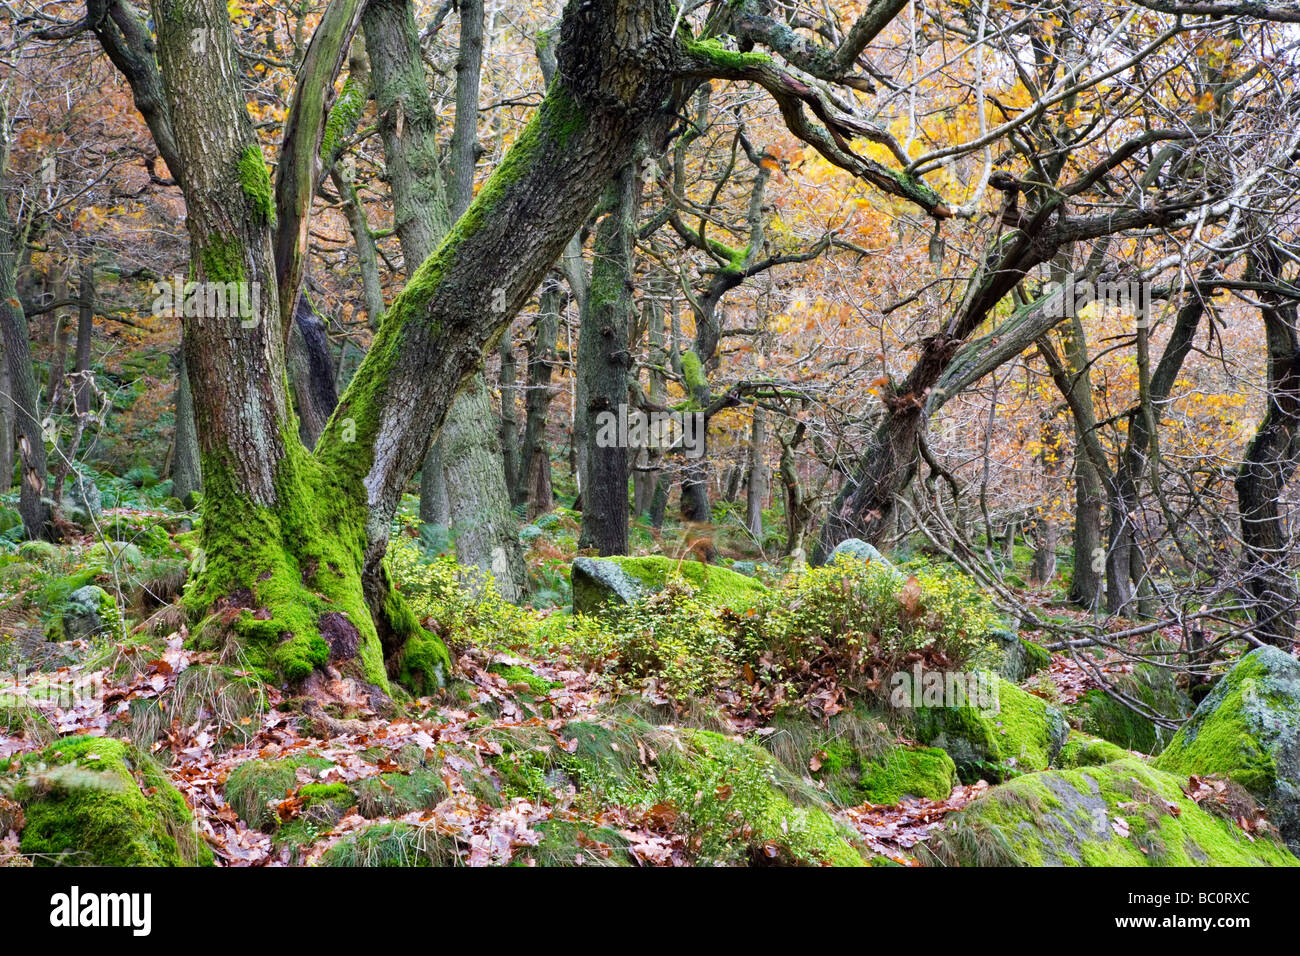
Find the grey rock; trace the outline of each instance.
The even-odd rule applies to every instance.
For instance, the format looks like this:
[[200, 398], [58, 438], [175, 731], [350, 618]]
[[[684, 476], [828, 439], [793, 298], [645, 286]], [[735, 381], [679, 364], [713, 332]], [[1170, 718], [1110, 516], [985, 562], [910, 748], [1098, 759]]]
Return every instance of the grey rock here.
[[571, 578], [573, 597], [573, 606], [575, 613], [590, 613], [609, 603], [631, 605], [641, 596], [642, 590], [638, 583], [614, 562], [584, 556], [580, 556], [573, 562]]

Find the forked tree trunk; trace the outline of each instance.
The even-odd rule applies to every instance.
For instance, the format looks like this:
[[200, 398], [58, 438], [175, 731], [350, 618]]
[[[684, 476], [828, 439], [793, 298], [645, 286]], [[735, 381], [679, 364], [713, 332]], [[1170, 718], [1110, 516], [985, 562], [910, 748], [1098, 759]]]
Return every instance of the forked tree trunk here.
[[[206, 618], [198, 637], [217, 641], [268, 676], [299, 681], [330, 662], [347, 675], [385, 687], [385, 669], [435, 682], [448, 660], [439, 642], [424, 633], [393, 593], [383, 563], [396, 506], [460, 387], [481, 368], [482, 357], [550, 269], [599, 195], [649, 128], [668, 124], [669, 78], [677, 42], [670, 38], [674, 10], [664, 0], [616, 0], [602, 4], [569, 4], [564, 17], [559, 76], [531, 122], [453, 230], [412, 276], [386, 313], [375, 341], [312, 453], [302, 445], [287, 397], [284, 356], [287, 329], [276, 294], [260, 294], [258, 315], [186, 320], [185, 351], [194, 391], [204, 482], [202, 537], [205, 565], [185, 597], [195, 614]], [[157, 58], [167, 94], [168, 115], [151, 123], [175, 136], [172, 170], [183, 187], [197, 279], [277, 285], [271, 238], [270, 186], [239, 83], [232, 28], [223, 0], [197, 0], [156, 10]], [[298, 126], [317, 145], [324, 119]]]

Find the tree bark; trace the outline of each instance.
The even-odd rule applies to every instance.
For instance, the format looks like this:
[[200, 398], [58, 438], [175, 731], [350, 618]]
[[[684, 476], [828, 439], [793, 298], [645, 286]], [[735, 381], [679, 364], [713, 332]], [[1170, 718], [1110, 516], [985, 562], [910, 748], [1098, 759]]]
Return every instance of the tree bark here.
[[193, 507], [195, 494], [202, 491], [198, 438], [195, 427], [193, 397], [184, 352], [182, 347], [179, 363], [175, 410], [174, 453], [172, 475], [174, 495], [188, 507]]
[[93, 324], [95, 287], [94, 282], [94, 264], [93, 251], [87, 248], [83, 251], [80, 264], [78, 298], [79, 306], [74, 368], [76, 374], [75, 409], [78, 416], [86, 416], [90, 411], [94, 389], [91, 376]]
[[549, 407], [552, 399], [551, 382], [558, 333], [561, 293], [557, 283], [544, 284], [540, 297], [540, 308], [533, 339], [528, 348], [528, 380], [525, 400], [526, 416], [520, 459], [521, 474], [514, 499], [516, 504], [526, 503], [529, 520], [552, 510], [553, 505], [550, 452], [546, 438]]
[[[1268, 402], [1266, 414], [1248, 448], [1235, 480], [1239, 506], [1247, 591], [1251, 597], [1256, 636], [1263, 642], [1289, 648], [1296, 636], [1296, 606], [1300, 599], [1293, 575], [1292, 547], [1281, 511], [1280, 498], [1300, 459], [1300, 335], [1297, 331], [1297, 308], [1294, 300], [1280, 298], [1274, 291], [1260, 292], [1268, 352]], [[1266, 282], [1283, 283], [1280, 254], [1268, 243], [1263, 250], [1252, 253], [1248, 271]]]
[[[508, 332], [503, 335], [499, 345], [501, 410], [499, 420], [499, 440], [507, 493], [518, 486], [520, 475], [520, 441], [517, 408], [517, 366], [513, 347]], [[512, 504], [514, 496], [509, 496]]]
[[[52, 538], [51, 511], [47, 497], [46, 451], [41, 427], [37, 385], [33, 370], [28, 326], [16, 285], [16, 269], [20, 250], [26, 243], [26, 235], [17, 230], [9, 212], [7, 203], [0, 193], [0, 340], [3, 344], [10, 396], [15, 410], [15, 426], [20, 465], [20, 486], [19, 509], [26, 536], [30, 539], [48, 539]], [[8, 116], [4, 100], [0, 97], [0, 184], [8, 174]]]
[[766, 456], [767, 432], [767, 412], [761, 405], [755, 405], [751, 429], [746, 499], [746, 525], [755, 542], [761, 547], [763, 539], [763, 509], [768, 494], [769, 476]]
[[629, 507], [628, 500], [628, 449], [621, 440], [605, 441], [609, 427], [600, 427], [609, 415], [617, 422], [627, 405], [630, 367], [629, 334], [632, 303], [632, 272], [639, 180], [631, 163], [621, 170], [609, 191], [594, 243], [591, 287], [579, 334], [577, 370], [586, 404], [587, 433], [586, 440], [587, 479], [582, 491], [583, 507], [579, 548], [594, 548], [602, 555], [622, 555], [628, 552]]

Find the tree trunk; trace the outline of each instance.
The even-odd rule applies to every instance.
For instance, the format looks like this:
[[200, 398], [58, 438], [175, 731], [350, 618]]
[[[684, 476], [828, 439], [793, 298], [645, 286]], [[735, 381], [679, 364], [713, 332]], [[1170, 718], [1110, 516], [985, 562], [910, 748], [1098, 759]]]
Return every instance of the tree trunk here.
[[[1239, 506], [1247, 590], [1252, 598], [1255, 635], [1263, 642], [1289, 648], [1296, 636], [1296, 605], [1299, 598], [1292, 570], [1292, 548], [1280, 507], [1281, 493], [1296, 470], [1300, 448], [1300, 336], [1297, 332], [1297, 308], [1293, 300], [1282, 299], [1273, 291], [1260, 292], [1268, 350], [1268, 404], [1266, 414], [1248, 448], [1235, 482]], [[1262, 253], [1252, 254], [1248, 275], [1264, 282], [1284, 284], [1278, 253], [1269, 244]]]
[[760, 548], [763, 540], [763, 510], [768, 494], [769, 475], [766, 456], [767, 432], [767, 412], [763, 407], [756, 405], [753, 411], [750, 442], [746, 502], [746, 526]]
[[75, 396], [75, 409], [78, 416], [86, 416], [90, 411], [94, 388], [91, 376], [94, 303], [95, 292], [93, 251], [88, 249], [83, 251], [80, 264], [78, 297], [79, 305], [75, 358], [76, 387]]
[[582, 490], [583, 506], [579, 548], [594, 548], [602, 555], [627, 555], [629, 542], [628, 449], [617, 429], [608, 425], [626, 418], [630, 368], [629, 333], [632, 304], [632, 260], [634, 248], [639, 179], [632, 163], [620, 171], [606, 198], [605, 212], [598, 225], [594, 244], [591, 288], [579, 335], [577, 369], [586, 403], [586, 482]]
[[[476, 42], [481, 59], [482, 4], [462, 5], [462, 49], [458, 72], [453, 184], [455, 190], [449, 201], [442, 175], [437, 138], [437, 119], [426, 83], [412, 4], [400, 0], [379, 0], [367, 6], [363, 21], [393, 200], [395, 225], [410, 280], [416, 265], [431, 256], [449, 230], [451, 221], [463, 212], [473, 194], [474, 144], [477, 129], [478, 63], [466, 59]], [[512, 522], [501, 518], [511, 510], [497, 431], [478, 420], [487, 402], [487, 387], [480, 368], [474, 372], [447, 412], [446, 432], [456, 434], [454, 454], [439, 435], [425, 456], [421, 482], [421, 518], [466, 531], [455, 543], [461, 563], [495, 570], [499, 591], [513, 601], [524, 594], [523, 558]], [[504, 302], [491, 288], [488, 309], [499, 315]]]
[[316, 312], [304, 290], [297, 300], [294, 319], [291, 325], [287, 356], [288, 370], [298, 417], [300, 439], [308, 449], [314, 447], [338, 401], [335, 385], [335, 372], [324, 321]]
[[527, 502], [529, 520], [550, 511], [553, 506], [550, 453], [546, 437], [549, 408], [552, 400], [551, 381], [558, 332], [561, 291], [556, 283], [545, 284], [540, 295], [540, 310], [533, 339], [528, 350], [528, 380], [525, 400], [526, 416], [520, 459], [521, 474], [514, 499], [516, 504]]
[[1101, 515], [1105, 500], [1104, 491], [1095, 469], [1082, 448], [1076, 431], [1076, 444], [1074, 462], [1075, 494], [1075, 507], [1073, 541], [1073, 571], [1069, 601], [1080, 607], [1095, 611], [1100, 605], [1103, 583], [1104, 554]]
[[179, 363], [175, 410], [174, 455], [172, 473], [174, 495], [188, 507], [193, 507], [195, 494], [202, 491], [198, 439], [195, 427], [193, 397], [184, 351], [182, 347]]
[[12, 488], [14, 464], [14, 406], [11, 398], [12, 390], [8, 364], [2, 355], [5, 349], [4, 338], [0, 336], [0, 494], [8, 494]]
[[514, 350], [508, 332], [502, 337], [498, 350], [500, 361], [500, 382], [501, 404], [499, 439], [502, 453], [503, 470], [508, 496], [513, 504], [513, 497], [508, 492], [518, 486], [520, 474], [520, 441], [517, 410], [517, 369]]
[[526, 576], [513, 513], [504, 488], [497, 428], [489, 393], [481, 375], [476, 375], [457, 397], [455, 405], [463, 413], [454, 417], [449, 413], [442, 427], [439, 443], [444, 454], [443, 469], [448, 489], [456, 489], [455, 499], [451, 501], [452, 529], [461, 563], [474, 565], [493, 574], [498, 590], [506, 600], [515, 602], [523, 599]]
[[[20, 487], [19, 510], [26, 536], [30, 539], [48, 539], [52, 536], [51, 513], [47, 496], [46, 452], [40, 421], [37, 386], [32, 365], [28, 326], [16, 287], [17, 257], [27, 238], [17, 232], [4, 199], [0, 194], [0, 340], [3, 344], [10, 396], [15, 410], [15, 425], [20, 464]], [[0, 184], [7, 174], [7, 136], [0, 134]], [[8, 130], [8, 117], [4, 101], [0, 98], [0, 131]]]

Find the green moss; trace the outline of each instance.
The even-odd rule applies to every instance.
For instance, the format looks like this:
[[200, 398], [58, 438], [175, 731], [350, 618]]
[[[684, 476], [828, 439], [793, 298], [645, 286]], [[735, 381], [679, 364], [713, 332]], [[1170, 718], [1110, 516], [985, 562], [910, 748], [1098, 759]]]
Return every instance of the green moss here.
[[253, 829], [271, 831], [280, 823], [275, 807], [298, 789], [297, 772], [298, 768], [306, 768], [314, 772], [326, 769], [333, 764], [323, 758], [302, 755], [276, 760], [252, 760], [241, 764], [231, 772], [226, 782], [225, 799], [232, 809]]
[[1208, 814], [1182, 792], [1177, 777], [1156, 770], [1133, 757], [1104, 765], [1028, 774], [993, 789], [948, 819], [929, 846], [939, 861], [964, 865], [1013, 862], [1023, 865], [1114, 866], [1300, 866], [1300, 862], [1280, 844], [1259, 836], [1252, 840], [1231, 823]]
[[865, 800], [877, 804], [895, 804], [907, 796], [936, 801], [947, 799], [957, 783], [956, 766], [946, 752], [936, 748], [898, 748], [889, 752], [882, 760], [871, 762], [862, 773], [861, 786]]
[[250, 200], [256, 213], [267, 223], [273, 223], [275, 219], [275, 202], [268, 170], [260, 146], [251, 143], [241, 154], [236, 165], [238, 175], [241, 187]]
[[699, 864], [780, 863], [798, 865], [863, 865], [863, 858], [828, 814], [824, 798], [756, 745], [705, 731], [674, 731], [653, 727], [635, 718], [613, 716], [600, 721], [573, 722], [565, 726], [561, 736], [572, 741], [573, 753], [562, 753], [558, 758], [585, 794], [641, 809], [671, 808], [674, 830], [683, 833]]
[[653, 555], [637, 557], [614, 557], [606, 559], [614, 562], [646, 591], [661, 591], [673, 577], [680, 576], [696, 591], [696, 597], [706, 603], [741, 610], [751, 606], [769, 590], [757, 580], [722, 567], [691, 560], [677, 561], [666, 557]]
[[1273, 755], [1259, 738], [1261, 728], [1251, 720], [1244, 694], [1261, 693], [1267, 687], [1270, 674], [1263, 658], [1256, 652], [1245, 657], [1219, 683], [1198, 709], [1196, 718], [1177, 733], [1155, 762], [1155, 766], [1164, 771], [1186, 776], [1192, 774], [1226, 776], [1261, 799], [1271, 797], [1277, 781], [1278, 768]]
[[1068, 738], [1055, 762], [1059, 767], [1068, 769], [1105, 764], [1131, 756], [1126, 750], [1106, 740], [1099, 739], [1077, 731], [1071, 730]]
[[[277, 506], [265, 507], [251, 503], [239, 493], [229, 465], [217, 455], [204, 455], [203, 571], [187, 589], [184, 600], [194, 618], [231, 607], [239, 613], [199, 629], [198, 643], [225, 641], [221, 628], [232, 628], [250, 665], [266, 680], [301, 680], [331, 660], [333, 650], [321, 633], [326, 627], [340, 644], [334, 663], [345, 673], [389, 691], [382, 649], [359, 579], [367, 541], [363, 502], [339, 486], [347, 477], [313, 459], [292, 434], [285, 438], [286, 456], [277, 473]], [[418, 629], [418, 623], [399, 614], [389, 622], [413, 628], [423, 639], [417, 661], [432, 662], [441, 643]], [[390, 593], [389, 607], [400, 610], [401, 602]]]
[[245, 276], [242, 245], [236, 240], [212, 234], [201, 247], [200, 256], [204, 269], [204, 275], [210, 281], [223, 283], [242, 282]]
[[212, 865], [212, 854], [197, 831], [185, 800], [153, 760], [127, 743], [110, 738], [72, 737], [55, 743], [38, 754], [23, 758], [24, 775], [14, 793], [23, 806], [27, 823], [22, 833], [21, 852], [32, 855], [39, 866], [65, 863], [116, 866]]
[[707, 382], [699, 356], [692, 350], [687, 350], [682, 353], [681, 359], [682, 375], [688, 394], [688, 399], [693, 399], [695, 394], [707, 388]]
[[1049, 667], [1051, 663], [1051, 653], [1039, 645], [1025, 638], [1020, 638], [1026, 657], [1025, 677], [1031, 676], [1036, 673]]
[[431, 809], [448, 796], [448, 791], [438, 772], [427, 769], [417, 769], [407, 773], [389, 772], [359, 781], [352, 785], [359, 813], [368, 818], [401, 816], [414, 811]]
[[997, 676], [997, 707], [922, 707], [911, 713], [918, 740], [945, 750], [955, 761], [962, 780], [972, 782], [982, 777], [997, 781], [1018, 773], [1047, 769], [1064, 743], [1068, 728], [1059, 709]]
[[320, 865], [339, 867], [423, 867], [451, 865], [459, 861], [454, 841], [435, 832], [432, 828], [397, 822], [372, 825], [356, 832], [330, 847], [321, 857]]
[[403, 685], [417, 694], [430, 694], [444, 685], [451, 666], [450, 655], [442, 642], [428, 634], [418, 634], [408, 640], [403, 653], [398, 679]]
[[345, 82], [329, 113], [324, 129], [320, 153], [323, 159], [328, 162], [334, 157], [335, 151], [341, 147], [341, 140], [355, 128], [366, 102], [366, 91], [350, 77]]
[[688, 53], [706, 60], [714, 66], [729, 73], [743, 71], [772, 63], [771, 57], [766, 54], [757, 52], [743, 53], [729, 49], [717, 37], [697, 40], [687, 40], [684, 45]]

